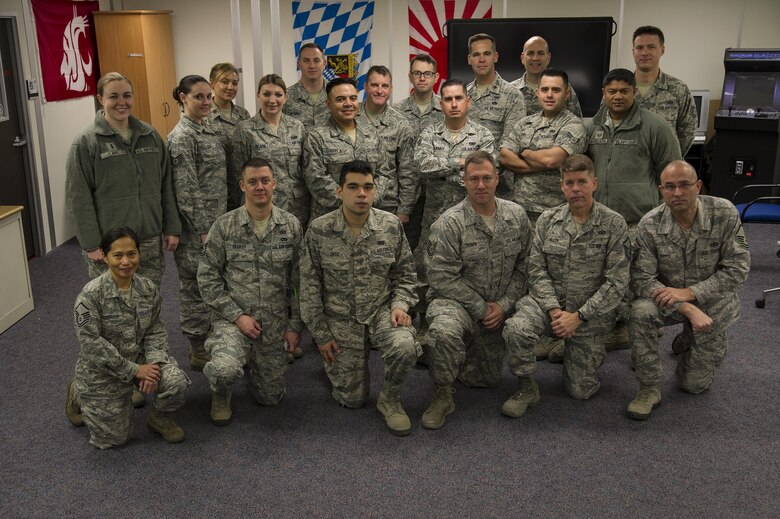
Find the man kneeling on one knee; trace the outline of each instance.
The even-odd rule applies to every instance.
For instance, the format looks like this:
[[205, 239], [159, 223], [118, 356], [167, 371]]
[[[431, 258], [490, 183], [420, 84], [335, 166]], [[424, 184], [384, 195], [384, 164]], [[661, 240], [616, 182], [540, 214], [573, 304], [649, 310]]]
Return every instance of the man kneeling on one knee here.
[[598, 183], [592, 162], [587, 156], [574, 154], [565, 159], [561, 166], [561, 186], [567, 203], [543, 212], [537, 221], [528, 264], [529, 294], [518, 301], [514, 316], [507, 321], [503, 335], [509, 347], [509, 363], [512, 373], [519, 377], [519, 389], [502, 406], [501, 413], [510, 417], [520, 417], [531, 407], [537, 406], [541, 398], [535, 381], [536, 363], [533, 347], [542, 335], [554, 335], [564, 340], [563, 380], [566, 392], [575, 399], [588, 399], [600, 388], [597, 371], [605, 355], [603, 337], [613, 326], [617, 307], [627, 287], [629, 279], [629, 244], [626, 223], [622, 216], [592, 199]]
[[674, 338], [672, 349], [678, 354], [676, 375], [681, 390], [696, 394], [703, 392], [712, 384], [715, 372], [726, 354], [728, 328], [739, 318], [740, 308], [737, 292], [747, 277], [750, 266], [749, 250], [738, 213], [733, 204], [721, 198], [699, 195], [702, 183], [691, 165], [683, 161], [673, 161], [661, 172], [659, 189], [665, 203], [645, 214], [638, 226], [639, 232], [631, 268], [631, 282], [637, 297], [632, 303], [629, 326], [633, 347], [632, 354], [640, 389], [636, 397], [628, 406], [629, 417], [640, 420], [647, 419], [660, 402], [661, 363], [657, 331], [666, 325], [683, 323], [683, 332]]

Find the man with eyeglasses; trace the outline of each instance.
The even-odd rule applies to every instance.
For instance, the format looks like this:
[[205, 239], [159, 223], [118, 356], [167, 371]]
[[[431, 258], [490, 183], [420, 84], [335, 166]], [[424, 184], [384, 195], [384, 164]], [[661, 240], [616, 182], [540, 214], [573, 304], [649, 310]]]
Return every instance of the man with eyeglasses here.
[[327, 96], [325, 88], [327, 84], [323, 74], [327, 64], [327, 59], [324, 54], [324, 50], [317, 44], [313, 42], [309, 42], [301, 46], [297, 63], [301, 76], [300, 80], [287, 89], [287, 100], [283, 107], [284, 113], [301, 121], [307, 130], [325, 123], [328, 119], [329, 113], [326, 103]]
[[512, 202], [496, 198], [495, 193], [498, 182], [498, 175], [493, 156], [485, 151], [478, 151], [465, 157], [464, 180], [467, 195], [466, 199], [449, 209], [434, 223], [426, 249], [425, 257], [430, 287], [428, 313], [430, 328], [427, 336], [430, 374], [436, 386], [432, 402], [422, 417], [423, 428], [440, 429], [448, 415], [454, 411], [454, 384], [456, 377], [469, 387], [494, 387], [500, 384], [505, 348], [501, 333], [505, 319], [511, 313], [515, 303], [526, 291], [526, 262], [531, 236], [531, 226], [523, 208]]
[[594, 171], [594, 164], [587, 156], [575, 154], [564, 160], [560, 168], [560, 186], [567, 202], [544, 212], [537, 221], [528, 263], [528, 295], [520, 299], [514, 309], [514, 316], [507, 321], [503, 334], [508, 346], [510, 371], [518, 377], [518, 390], [501, 406], [501, 414], [516, 419], [540, 403], [539, 389], [535, 381], [536, 365], [534, 346], [542, 335], [553, 335], [564, 340], [563, 369], [564, 388], [572, 398], [582, 400], [590, 398], [600, 387], [598, 372], [605, 355], [603, 337], [614, 325], [617, 307], [629, 281], [630, 248], [625, 220], [618, 214], [592, 199], [599, 182]]
[[729, 329], [739, 317], [741, 308], [737, 293], [747, 277], [750, 267], [749, 249], [737, 210], [729, 201], [700, 194], [702, 183], [691, 165], [683, 161], [673, 161], [663, 170], [658, 188], [665, 202], [644, 216], [638, 226], [639, 233], [631, 269], [631, 284], [638, 297], [632, 302], [629, 325], [631, 332], [634, 364], [640, 387], [636, 397], [628, 406], [628, 417], [644, 421], [661, 402], [660, 385], [663, 379], [658, 330], [665, 326], [683, 323], [683, 331], [673, 339], [672, 349], [677, 355], [676, 379], [680, 389], [697, 395], [710, 388], [716, 371], [726, 355]]
[[[636, 100], [636, 80], [634, 74], [626, 69], [619, 68], [609, 71], [604, 77], [602, 90], [604, 103], [588, 126], [588, 155], [593, 159], [599, 184], [594, 196], [596, 200], [622, 215], [629, 226], [629, 235], [633, 244], [636, 237], [636, 226], [643, 215], [660, 204], [661, 200], [657, 187], [661, 172], [672, 160], [682, 160], [678, 141], [671, 126], [659, 116], [640, 107]], [[605, 345], [607, 351], [630, 348], [627, 324], [629, 294], [618, 312], [618, 320]]]
[[301, 257], [301, 313], [322, 358], [325, 371], [331, 383], [333, 398], [344, 407], [359, 408], [366, 404], [370, 391], [368, 341], [381, 352], [384, 380], [376, 405], [391, 433], [399, 436], [409, 434], [412, 425], [400, 402], [404, 381], [414, 365], [419, 352], [408, 310], [418, 301], [415, 292], [416, 281], [414, 261], [400, 222], [395, 215], [372, 207], [376, 187], [374, 174], [370, 163], [358, 160], [346, 163], [341, 168], [336, 194], [342, 203], [339, 208], [313, 221], [308, 228]]
[[300, 223], [293, 215], [273, 205], [273, 194], [276, 184], [270, 164], [264, 158], [250, 158], [242, 167], [240, 187], [245, 196], [245, 205], [219, 217], [212, 226], [202, 252], [198, 272], [198, 282], [201, 294], [212, 310], [212, 328], [205, 345], [212, 359], [202, 368], [212, 392], [210, 418], [215, 425], [227, 425], [232, 419], [231, 400], [234, 383], [243, 376], [245, 364], [249, 366], [249, 389], [255, 400], [263, 406], [275, 406], [286, 393], [285, 375], [288, 363], [288, 352], [293, 352], [298, 345], [302, 327], [297, 294], [299, 283], [298, 258], [303, 237]]
[[[531, 115], [541, 112], [543, 108], [537, 96], [537, 92], [543, 71], [548, 68], [552, 57], [547, 41], [540, 36], [533, 36], [525, 42], [521, 56], [521, 62], [525, 69], [524, 75], [510, 84], [522, 92], [525, 101], [526, 115]], [[566, 101], [566, 108], [578, 117], [582, 118], [582, 110], [576, 93], [569, 83]]]

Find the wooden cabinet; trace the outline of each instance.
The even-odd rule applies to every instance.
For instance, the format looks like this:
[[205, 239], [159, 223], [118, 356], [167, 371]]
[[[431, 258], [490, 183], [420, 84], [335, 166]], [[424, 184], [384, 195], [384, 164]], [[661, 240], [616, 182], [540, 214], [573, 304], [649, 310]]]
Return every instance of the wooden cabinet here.
[[21, 218], [23, 206], [0, 206], [0, 241], [3, 245], [0, 249], [0, 269], [2, 273], [0, 285], [0, 334], [31, 311], [34, 307], [24, 236]]
[[101, 75], [113, 71], [121, 73], [131, 80], [134, 90], [134, 102], [133, 115], [155, 127], [164, 140], [179, 120], [179, 109], [172, 97], [172, 90], [178, 84], [175, 69], [172, 34], [171, 11], [130, 10], [126, 11], [94, 11], [99, 63]]

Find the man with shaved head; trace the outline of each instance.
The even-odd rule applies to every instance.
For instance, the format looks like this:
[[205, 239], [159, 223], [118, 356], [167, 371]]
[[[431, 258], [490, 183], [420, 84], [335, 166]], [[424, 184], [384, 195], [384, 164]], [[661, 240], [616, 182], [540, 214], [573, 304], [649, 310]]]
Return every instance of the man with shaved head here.
[[[525, 101], [526, 115], [536, 114], [543, 110], [536, 93], [543, 71], [548, 68], [551, 60], [551, 55], [547, 41], [540, 36], [533, 36], [525, 42], [521, 56], [521, 61], [525, 68], [525, 74], [510, 84], [522, 92]], [[566, 108], [578, 117], [582, 117], [582, 112], [578, 98], [573, 88], [569, 84], [568, 88], [569, 94], [566, 103]]]
[[658, 330], [667, 325], [683, 324], [683, 331], [674, 338], [671, 349], [678, 355], [676, 373], [678, 385], [684, 391], [697, 394], [710, 388], [716, 371], [726, 354], [728, 331], [740, 315], [740, 303], [736, 295], [749, 273], [750, 261], [748, 246], [737, 210], [728, 200], [699, 194], [702, 184], [692, 166], [685, 161], [677, 160], [669, 163], [662, 171], [658, 188], [665, 203], [648, 212], [638, 223], [638, 236], [631, 268], [631, 283], [637, 297], [632, 303], [629, 324], [636, 373], [641, 389], [628, 407], [628, 417], [644, 421], [660, 403], [660, 386], [662, 375]]

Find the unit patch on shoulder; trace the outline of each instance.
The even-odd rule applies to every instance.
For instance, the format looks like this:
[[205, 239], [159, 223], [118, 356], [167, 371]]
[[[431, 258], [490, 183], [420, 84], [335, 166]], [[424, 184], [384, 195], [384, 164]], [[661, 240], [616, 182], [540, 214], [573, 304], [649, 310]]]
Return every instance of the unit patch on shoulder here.
[[182, 162], [182, 156], [181, 154], [177, 156], [172, 158], [172, 165], [175, 166], [179, 166]]
[[435, 243], [431, 240], [429, 240], [426, 245], [426, 252], [429, 257], [433, 257], [435, 250]]
[[89, 323], [91, 318], [89, 309], [82, 303], [79, 303], [75, 309], [75, 320], [78, 327], [80, 328]]

